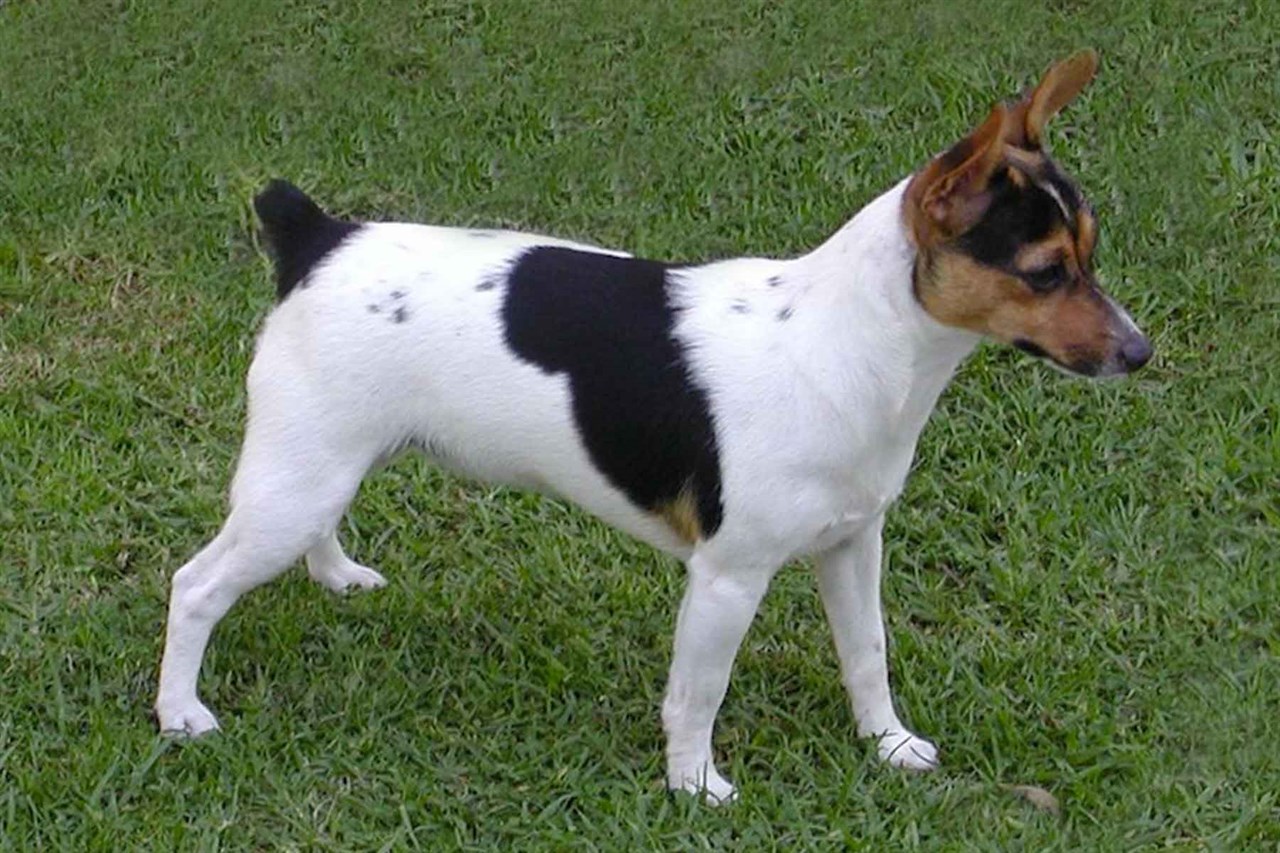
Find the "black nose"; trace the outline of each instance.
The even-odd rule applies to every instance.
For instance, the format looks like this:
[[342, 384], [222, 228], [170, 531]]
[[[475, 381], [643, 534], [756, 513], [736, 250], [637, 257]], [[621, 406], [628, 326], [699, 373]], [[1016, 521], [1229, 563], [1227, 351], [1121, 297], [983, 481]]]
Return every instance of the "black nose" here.
[[1120, 355], [1122, 360], [1129, 371], [1133, 371], [1139, 369], [1149, 361], [1153, 352], [1150, 342], [1145, 336], [1138, 334], [1125, 341], [1121, 348]]

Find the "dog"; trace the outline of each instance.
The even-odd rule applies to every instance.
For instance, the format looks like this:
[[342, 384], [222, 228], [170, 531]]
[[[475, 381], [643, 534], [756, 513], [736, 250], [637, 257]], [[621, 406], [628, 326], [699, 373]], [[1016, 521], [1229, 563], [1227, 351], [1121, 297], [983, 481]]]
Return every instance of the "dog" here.
[[876, 739], [879, 757], [896, 767], [928, 771], [939, 763], [935, 746], [903, 725], [890, 695], [880, 597], [881, 533], [886, 511], [903, 487], [920, 432], [952, 374], [983, 337], [1009, 344], [1076, 375], [1125, 375], [1149, 361], [1153, 348], [1125, 311], [1100, 290], [1092, 268], [1097, 222], [1082, 193], [1044, 150], [1044, 127], [1096, 75], [1097, 55], [1085, 50], [1051, 67], [1033, 90], [1014, 102], [997, 104], [973, 132], [867, 205], [819, 248], [791, 260], [745, 258], [690, 265], [662, 263], [578, 243], [523, 233], [337, 220], [285, 181], [272, 181], [254, 202], [276, 265], [279, 304], [265, 321], [247, 377], [248, 419], [226, 521], [217, 536], [174, 575], [155, 710], [161, 730], [195, 737], [219, 725], [197, 694], [197, 677], [212, 629], [240, 595], [280, 575], [301, 556], [312, 579], [334, 591], [382, 586], [382, 575], [347, 558], [334, 531], [365, 474], [399, 452], [414, 448], [456, 473], [558, 495], [687, 564], [687, 586], [676, 618], [673, 657], [661, 712], [666, 739], [666, 785], [724, 803], [736, 790], [713, 763], [712, 730], [738, 647], [775, 572], [794, 557], [812, 556], [859, 735]]

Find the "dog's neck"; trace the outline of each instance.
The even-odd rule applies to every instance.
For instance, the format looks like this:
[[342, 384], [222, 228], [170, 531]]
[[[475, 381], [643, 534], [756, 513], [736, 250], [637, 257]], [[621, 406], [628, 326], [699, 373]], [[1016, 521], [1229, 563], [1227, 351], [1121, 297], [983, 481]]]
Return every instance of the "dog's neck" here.
[[961, 361], [974, 349], [980, 338], [973, 333], [943, 325], [932, 318], [916, 298], [913, 288], [913, 272], [917, 253], [901, 213], [907, 178], [865, 206], [824, 244], [791, 262], [797, 276], [806, 282], [806, 299], [818, 309], [822, 327], [813, 337], [815, 344], [844, 366], [847, 383], [865, 388], [865, 380], [878, 381], [891, 396], [898, 396], [899, 412], [922, 422]]
[[901, 353], [923, 368], [945, 370], [948, 374], [974, 349], [980, 337], [967, 331], [943, 325], [928, 314], [915, 295], [912, 281], [917, 252], [903, 219], [902, 208], [908, 177], [866, 205], [823, 244], [794, 262], [820, 298], [838, 314], [858, 321], [847, 334], [888, 334], [911, 351]]

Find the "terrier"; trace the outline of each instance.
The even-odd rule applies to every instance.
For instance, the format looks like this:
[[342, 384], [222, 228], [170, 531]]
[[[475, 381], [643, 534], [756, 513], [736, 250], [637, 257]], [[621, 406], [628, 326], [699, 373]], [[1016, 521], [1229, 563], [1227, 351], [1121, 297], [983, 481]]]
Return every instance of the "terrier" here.
[[936, 747], [904, 726], [890, 697], [880, 599], [881, 535], [885, 513], [903, 486], [921, 430], [955, 369], [985, 336], [1087, 377], [1125, 374], [1146, 364], [1153, 350], [1127, 314], [1098, 287], [1092, 265], [1096, 228], [1094, 212], [1042, 146], [1045, 125], [1093, 79], [1097, 57], [1087, 50], [1053, 66], [1031, 92], [1013, 105], [997, 105], [976, 130], [875, 200], [817, 249], [791, 260], [747, 258], [692, 265], [657, 262], [563, 240], [506, 231], [344, 221], [330, 217], [297, 188], [275, 180], [254, 201], [275, 259], [280, 303], [265, 322], [248, 375], [248, 422], [225, 523], [218, 535], [174, 576], [156, 710], [161, 730], [199, 736], [218, 724], [197, 695], [197, 677], [212, 628], [243, 593], [276, 577], [303, 555], [310, 577], [334, 591], [382, 586], [383, 576], [345, 556], [335, 532], [365, 473], [403, 450], [418, 450], [453, 472], [557, 495], [686, 563], [689, 582], [676, 618], [673, 661], [661, 713], [667, 738], [667, 785], [723, 802], [735, 791], [713, 764], [712, 731], [737, 649], [774, 574], [791, 559], [811, 554], [860, 736], [877, 738], [879, 756], [893, 766], [925, 771], [937, 765]]

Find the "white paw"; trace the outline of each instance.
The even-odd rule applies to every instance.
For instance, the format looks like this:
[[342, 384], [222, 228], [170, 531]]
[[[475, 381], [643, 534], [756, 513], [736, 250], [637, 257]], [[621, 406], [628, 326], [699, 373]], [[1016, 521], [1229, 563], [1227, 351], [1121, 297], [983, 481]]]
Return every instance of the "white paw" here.
[[893, 730], [879, 736], [877, 745], [879, 757], [892, 766], [913, 771], [931, 771], [937, 769], [939, 765], [937, 749], [934, 744], [905, 730]]
[[315, 568], [309, 567], [309, 573], [314, 580], [334, 592], [341, 594], [354, 589], [373, 589], [385, 586], [388, 582], [381, 574], [374, 570], [349, 560], [337, 564]]
[[735, 787], [717, 772], [713, 765], [709, 761], [684, 771], [673, 770], [668, 772], [668, 789], [674, 791], [683, 791], [695, 796], [704, 795], [708, 805], [717, 806], [729, 803], [736, 799], [737, 793]]
[[173, 708], [156, 706], [156, 714], [159, 728], [162, 735], [180, 737], [196, 737], [218, 729], [219, 725], [217, 719], [209, 709], [197, 700], [191, 703]]

